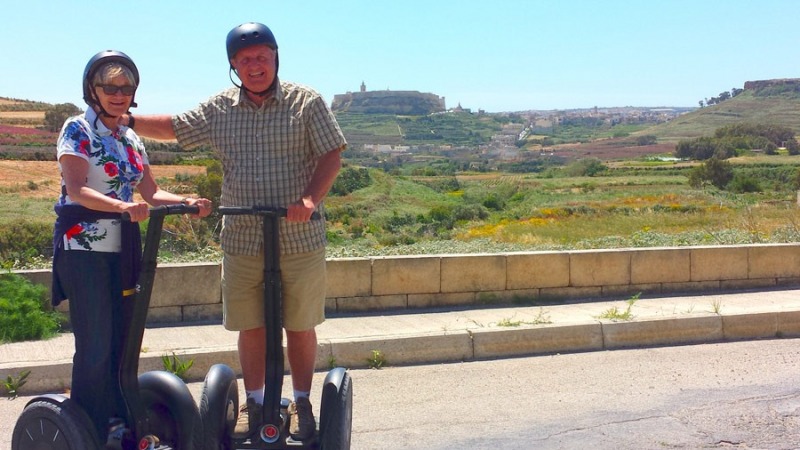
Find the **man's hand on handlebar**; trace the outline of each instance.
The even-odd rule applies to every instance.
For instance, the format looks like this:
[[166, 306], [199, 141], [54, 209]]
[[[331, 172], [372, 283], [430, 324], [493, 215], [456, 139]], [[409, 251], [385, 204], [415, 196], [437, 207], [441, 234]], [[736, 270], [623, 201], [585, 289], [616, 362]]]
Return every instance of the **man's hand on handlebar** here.
[[311, 215], [316, 211], [316, 206], [311, 198], [312, 197], [303, 197], [300, 201], [290, 204], [287, 209], [286, 220], [290, 222], [307, 222], [311, 219]]

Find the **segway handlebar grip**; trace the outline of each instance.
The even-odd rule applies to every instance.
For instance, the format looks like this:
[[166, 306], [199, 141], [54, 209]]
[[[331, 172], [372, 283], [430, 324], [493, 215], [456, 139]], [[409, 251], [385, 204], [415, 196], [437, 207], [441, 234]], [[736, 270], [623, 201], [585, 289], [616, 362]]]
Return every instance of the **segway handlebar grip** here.
[[[253, 206], [249, 207], [237, 206], [220, 206], [217, 211], [222, 215], [258, 215], [267, 216], [286, 217], [288, 210], [287, 208], [279, 207], [271, 207]], [[323, 218], [318, 211], [314, 211], [311, 216], [311, 220], [319, 220]]]
[[[152, 207], [149, 210], [150, 217], [162, 217], [167, 215], [182, 214], [199, 214], [199, 206], [195, 205], [177, 204], [173, 204], [169, 205], [165, 205]], [[128, 212], [124, 212], [120, 214], [123, 221], [130, 221], [130, 216]]]

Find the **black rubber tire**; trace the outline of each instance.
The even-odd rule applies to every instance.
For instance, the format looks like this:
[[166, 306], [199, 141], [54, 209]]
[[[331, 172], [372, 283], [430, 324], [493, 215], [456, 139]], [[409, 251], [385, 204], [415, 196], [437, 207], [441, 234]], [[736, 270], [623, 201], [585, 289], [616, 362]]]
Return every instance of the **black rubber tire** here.
[[87, 414], [75, 403], [66, 397], [52, 395], [35, 399], [25, 407], [13, 429], [11, 450], [96, 450], [100, 449], [93, 424]]
[[331, 371], [326, 378], [323, 388], [320, 418], [320, 450], [350, 450], [352, 423], [352, 381], [348, 373], [342, 368], [336, 368]]
[[230, 367], [222, 364], [217, 364], [211, 367], [205, 378], [201, 396], [199, 410], [202, 425], [201, 438], [206, 450], [229, 450], [233, 448], [233, 442], [232, 435], [236, 422], [239, 406], [238, 387], [236, 375]]
[[195, 435], [201, 425], [198, 409], [186, 384], [178, 377], [170, 372], [162, 371], [153, 371], [139, 375], [139, 395], [149, 420], [150, 432], [158, 437], [162, 444], [176, 450], [194, 450], [194, 443]]

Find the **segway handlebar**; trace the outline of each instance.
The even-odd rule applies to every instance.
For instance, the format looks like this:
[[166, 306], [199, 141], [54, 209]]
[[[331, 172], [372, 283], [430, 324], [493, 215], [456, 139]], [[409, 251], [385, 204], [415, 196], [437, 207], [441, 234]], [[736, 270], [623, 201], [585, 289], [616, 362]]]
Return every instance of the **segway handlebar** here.
[[[172, 204], [170, 205], [162, 205], [149, 208], [149, 213], [150, 217], [162, 217], [167, 215], [182, 214], [199, 214], [199, 206], [195, 205], [177, 204]], [[130, 220], [130, 216], [128, 212], [121, 212], [122, 220], [128, 221]]]
[[[236, 206], [221, 206], [217, 209], [221, 215], [258, 215], [267, 216], [286, 217], [288, 210], [287, 208], [279, 207], [253, 206], [248, 207]], [[311, 216], [311, 220], [320, 220], [322, 217], [318, 211], [314, 211]]]

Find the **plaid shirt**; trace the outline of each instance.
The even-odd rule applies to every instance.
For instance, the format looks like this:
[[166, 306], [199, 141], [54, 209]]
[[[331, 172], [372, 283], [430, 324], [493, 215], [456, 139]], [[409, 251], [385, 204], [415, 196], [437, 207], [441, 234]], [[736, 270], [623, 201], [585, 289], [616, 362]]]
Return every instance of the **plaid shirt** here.
[[[173, 126], [179, 144], [186, 149], [207, 146], [213, 148], [221, 157], [224, 172], [221, 199], [223, 206], [262, 206], [285, 207], [300, 199], [312, 176], [319, 158], [331, 151], [343, 149], [346, 141], [332, 113], [320, 95], [309, 88], [288, 82], [280, 82], [273, 96], [266, 99], [261, 107], [257, 107], [240, 88], [230, 88], [212, 97], [197, 108], [172, 118]], [[258, 216], [225, 216], [221, 236], [222, 249], [229, 253], [255, 256], [263, 247], [262, 221]], [[323, 219], [303, 223], [289, 223], [282, 219], [280, 226], [281, 252], [287, 254], [309, 252], [325, 246], [325, 227]]]

